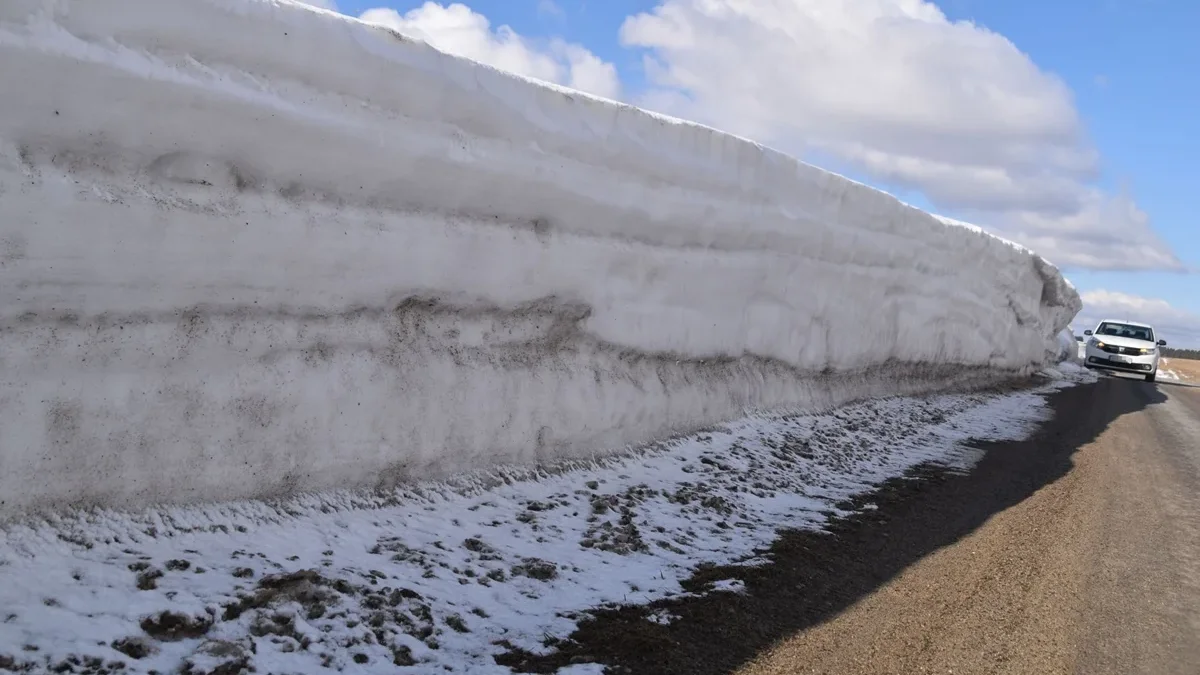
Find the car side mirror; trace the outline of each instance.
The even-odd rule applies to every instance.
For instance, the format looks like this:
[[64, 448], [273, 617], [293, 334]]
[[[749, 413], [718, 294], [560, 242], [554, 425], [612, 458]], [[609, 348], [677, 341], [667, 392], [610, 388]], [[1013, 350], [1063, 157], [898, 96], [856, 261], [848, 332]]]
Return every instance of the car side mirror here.
[[1159, 340], [1158, 343], [1158, 345], [1163, 347], [1167, 346], [1167, 341], [1165, 340]]
[[1084, 333], [1085, 336], [1091, 336], [1093, 335], [1093, 331], [1091, 330], [1085, 330]]

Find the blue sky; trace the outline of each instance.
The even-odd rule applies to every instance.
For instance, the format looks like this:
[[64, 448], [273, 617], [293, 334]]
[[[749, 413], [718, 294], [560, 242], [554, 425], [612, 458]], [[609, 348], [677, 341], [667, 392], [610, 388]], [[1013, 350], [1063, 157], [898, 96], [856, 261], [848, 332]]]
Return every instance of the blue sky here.
[[[1193, 202], [1200, 177], [1195, 158], [1200, 157], [1200, 78], [1200, 43], [1194, 30], [1200, 23], [1200, 2], [1189, 0], [1003, 0], [951, 0], [942, 7], [951, 17], [977, 20], [1007, 37], [1043, 67], [1059, 75], [1070, 85], [1093, 140], [1103, 157], [1104, 181], [1115, 188], [1129, 188], [1164, 239], [1189, 264], [1200, 269], [1200, 227]], [[1090, 272], [1070, 269], [1071, 279], [1083, 289], [1098, 287], [1165, 299], [1174, 305], [1200, 314], [1200, 277], [1179, 274]]]
[[[935, 3], [951, 23], [966, 19], [1009, 40], [1049, 79], [1059, 78], [1066, 84], [1088, 146], [1098, 154], [1092, 177], [1083, 181], [1109, 195], [1128, 196], [1145, 215], [1165, 247], [1182, 266], [1200, 269], [1200, 227], [1192, 216], [1191, 201], [1200, 184], [1194, 161], [1200, 152], [1200, 84], [1200, 42], [1193, 34], [1200, 21], [1200, 1], [1183, 0], [941, 0]], [[490, 21], [492, 31], [505, 24], [535, 48], [557, 38], [582, 46], [617, 69], [623, 98], [645, 105], [644, 94], [656, 84], [643, 67], [643, 57], [652, 50], [621, 44], [621, 29], [628, 17], [653, 10], [665, 0], [466, 0], [463, 4]], [[1123, 271], [1100, 269], [1107, 265], [1075, 265], [1055, 256], [1042, 245], [1027, 242], [1059, 263], [1082, 291], [1102, 290], [1167, 301], [1174, 313], [1180, 340], [1200, 345], [1200, 277], [1194, 274], [1150, 269]], [[811, 161], [888, 190], [917, 205], [988, 226], [988, 214], [924, 198], [930, 190], [838, 158], [846, 155], [814, 149], [801, 153]], [[403, 14], [421, 6], [424, 2], [387, 0], [338, 0], [338, 10], [356, 16], [370, 8], [389, 7]], [[1139, 244], [1140, 230], [1113, 225], [1102, 235], [1108, 254]], [[1002, 236], [1034, 232], [1022, 225], [1009, 225]], [[720, 117], [700, 120], [729, 128]], [[1060, 237], [1053, 252], [1071, 244]], [[799, 4], [815, 0], [778, 0]], [[733, 129], [756, 137], [753, 130]], [[775, 145], [776, 138], [757, 138]], [[687, 111], [668, 110], [688, 117]], [[667, 51], [655, 55], [673, 58]], [[1111, 307], [1093, 307], [1102, 313]], [[864, 5], [867, 0], [846, 0]]]

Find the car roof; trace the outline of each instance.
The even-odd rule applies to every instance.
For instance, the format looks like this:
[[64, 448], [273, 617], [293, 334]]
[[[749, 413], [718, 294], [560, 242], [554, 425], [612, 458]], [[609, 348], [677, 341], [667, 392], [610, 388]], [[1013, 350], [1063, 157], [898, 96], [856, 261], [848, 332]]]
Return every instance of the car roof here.
[[1154, 328], [1148, 324], [1124, 320], [1108, 319], [1100, 321], [1100, 324], [1109, 323], [1114, 323], [1126, 325], [1133, 327]]

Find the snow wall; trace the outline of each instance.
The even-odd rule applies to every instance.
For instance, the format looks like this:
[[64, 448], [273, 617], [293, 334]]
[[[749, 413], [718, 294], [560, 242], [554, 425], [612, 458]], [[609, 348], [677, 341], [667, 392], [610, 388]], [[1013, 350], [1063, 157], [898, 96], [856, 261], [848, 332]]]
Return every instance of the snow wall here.
[[1077, 294], [1053, 266], [1024, 249], [904, 205], [892, 197], [728, 134], [516, 77], [438, 51], [386, 29], [281, 0], [4, 0], [0, 5], [0, 417], [0, 514], [67, 505], [128, 505], [280, 495], [299, 490], [381, 485], [493, 465], [579, 458], [702, 428], [756, 409], [813, 409], [867, 396], [919, 392], [1028, 372], [1057, 354], [1056, 337], [1081, 307]]

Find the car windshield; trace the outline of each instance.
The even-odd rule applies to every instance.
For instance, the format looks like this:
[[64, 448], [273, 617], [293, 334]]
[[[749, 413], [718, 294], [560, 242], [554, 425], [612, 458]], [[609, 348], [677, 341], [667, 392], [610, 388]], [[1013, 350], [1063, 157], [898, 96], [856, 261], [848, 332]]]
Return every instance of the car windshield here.
[[1148, 327], [1106, 322], [1101, 324], [1098, 330], [1096, 331], [1097, 335], [1116, 337], [1154, 342], [1153, 330]]

